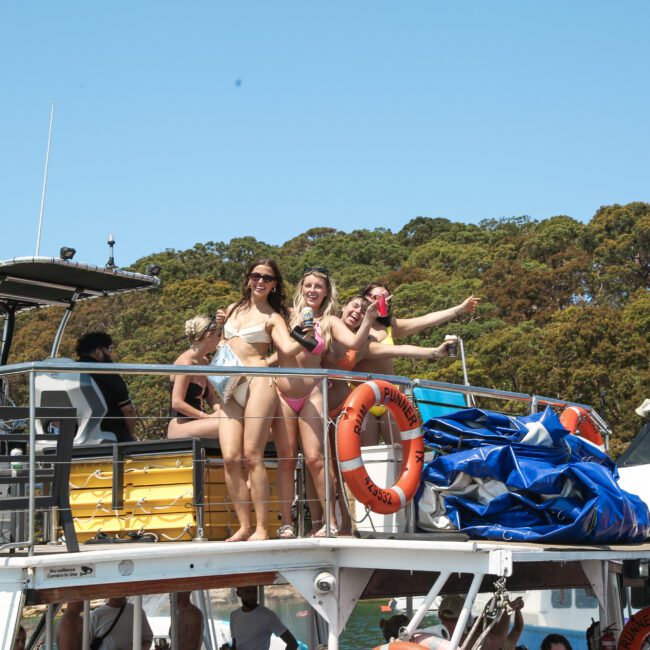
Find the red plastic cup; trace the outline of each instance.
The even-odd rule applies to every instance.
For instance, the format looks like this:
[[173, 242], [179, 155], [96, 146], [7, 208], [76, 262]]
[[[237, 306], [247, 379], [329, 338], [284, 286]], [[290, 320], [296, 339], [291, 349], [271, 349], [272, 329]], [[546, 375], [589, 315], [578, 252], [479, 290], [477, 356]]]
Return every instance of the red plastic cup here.
[[377, 297], [378, 315], [381, 317], [386, 317], [388, 314], [388, 312], [385, 295], [381, 294]]

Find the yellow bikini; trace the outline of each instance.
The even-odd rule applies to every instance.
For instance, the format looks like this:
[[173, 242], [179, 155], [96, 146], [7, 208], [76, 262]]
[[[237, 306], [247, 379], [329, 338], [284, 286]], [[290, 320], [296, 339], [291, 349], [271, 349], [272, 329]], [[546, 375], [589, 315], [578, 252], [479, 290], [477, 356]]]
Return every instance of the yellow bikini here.
[[[382, 405], [376, 405], [371, 408], [369, 412], [376, 417], [380, 417], [384, 415], [388, 410], [386, 406]], [[395, 345], [394, 340], [392, 334], [392, 326], [387, 326], [387, 336], [379, 343], [387, 345]]]

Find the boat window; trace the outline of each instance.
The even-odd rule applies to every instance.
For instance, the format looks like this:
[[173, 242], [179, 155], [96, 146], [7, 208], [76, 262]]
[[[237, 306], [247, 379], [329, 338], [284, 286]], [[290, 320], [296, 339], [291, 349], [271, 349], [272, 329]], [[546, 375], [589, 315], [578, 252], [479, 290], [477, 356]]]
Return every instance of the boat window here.
[[646, 423], [642, 429], [637, 435], [624, 453], [619, 458], [616, 463], [618, 467], [626, 467], [650, 463], [650, 423]]
[[565, 608], [570, 608], [572, 603], [572, 590], [568, 589], [556, 589], [552, 590], [551, 599], [551, 603], [552, 607], [556, 609]]
[[598, 601], [593, 592], [582, 589], [575, 589], [575, 599], [576, 607], [580, 609], [592, 609], [598, 607]]

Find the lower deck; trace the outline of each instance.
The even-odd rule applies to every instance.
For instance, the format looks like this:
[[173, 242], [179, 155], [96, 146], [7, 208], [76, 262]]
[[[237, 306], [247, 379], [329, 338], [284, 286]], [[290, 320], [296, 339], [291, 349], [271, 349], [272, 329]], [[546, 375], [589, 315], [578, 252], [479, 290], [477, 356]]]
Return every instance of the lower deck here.
[[[120, 596], [136, 596], [250, 585], [262, 586], [289, 583], [323, 619], [329, 627], [328, 648], [336, 650], [339, 638], [356, 603], [361, 599], [427, 595], [431, 597], [447, 593], [468, 594], [469, 608], [478, 592], [492, 592], [497, 578], [504, 577], [509, 591], [584, 587], [593, 591], [606, 612], [610, 587], [612, 575], [623, 575], [624, 560], [650, 562], [650, 544], [615, 546], [558, 546], [470, 541], [411, 538], [406, 539], [312, 538], [233, 543], [221, 542], [134, 543], [84, 546], [76, 553], [65, 552], [65, 546], [37, 546], [33, 555], [9, 554], [0, 558], [0, 610], [6, 631], [0, 637], [0, 649], [10, 650], [14, 626], [24, 605], [47, 604]], [[636, 582], [626, 578], [623, 584], [630, 585]]]

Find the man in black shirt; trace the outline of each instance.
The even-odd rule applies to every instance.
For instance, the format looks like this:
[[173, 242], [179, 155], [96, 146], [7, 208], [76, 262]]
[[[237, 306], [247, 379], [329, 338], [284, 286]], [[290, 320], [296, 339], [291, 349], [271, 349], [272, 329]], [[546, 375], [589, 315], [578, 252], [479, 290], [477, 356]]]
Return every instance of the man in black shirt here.
[[[138, 440], [135, 434], [135, 426], [137, 414], [129, 395], [128, 389], [123, 379], [118, 374], [90, 374], [102, 393], [107, 406], [107, 412], [101, 424], [101, 430], [114, 432], [118, 442], [126, 442]], [[90, 332], [81, 337], [77, 343], [76, 352], [79, 362], [113, 363], [112, 354], [114, 347], [112, 337], [104, 332]]]

